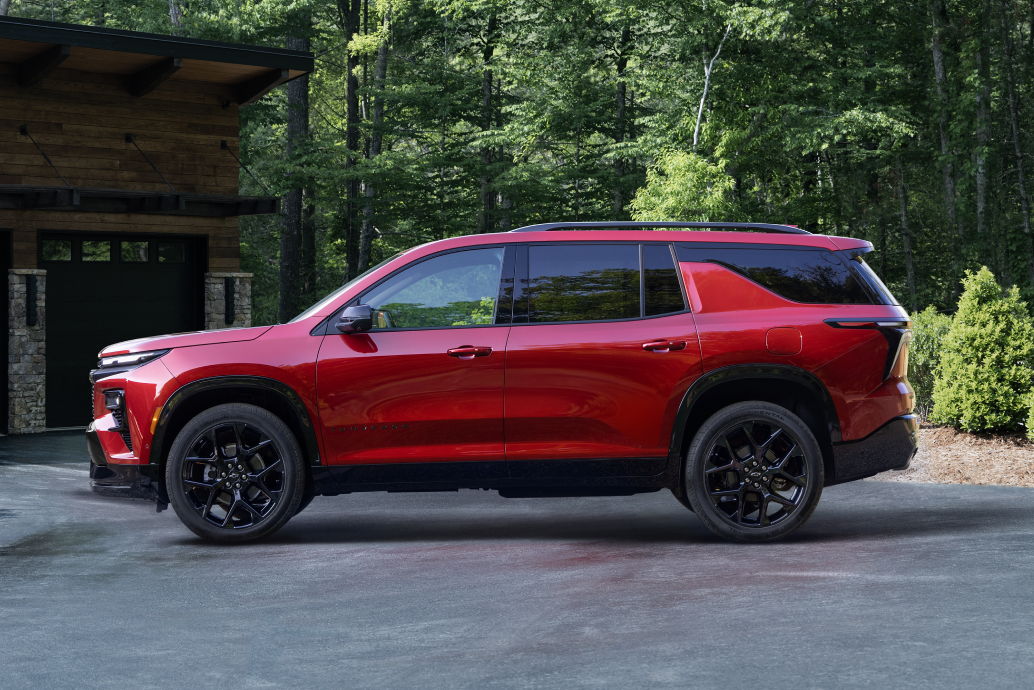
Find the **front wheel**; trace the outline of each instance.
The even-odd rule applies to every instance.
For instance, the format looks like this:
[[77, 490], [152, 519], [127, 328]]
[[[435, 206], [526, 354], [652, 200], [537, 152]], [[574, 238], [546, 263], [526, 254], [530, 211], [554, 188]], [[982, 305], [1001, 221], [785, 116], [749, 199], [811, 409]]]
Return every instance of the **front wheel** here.
[[816, 509], [825, 479], [821, 450], [812, 432], [801, 419], [786, 409], [770, 403], [751, 401], [731, 405], [714, 414], [701, 426], [693, 440], [685, 461], [685, 491], [694, 511], [711, 531], [727, 539], [743, 542], [772, 541], [786, 536], [803, 525]]
[[233, 403], [216, 406], [201, 413], [191, 420], [177, 436], [170, 450], [165, 475], [166, 486], [171, 505], [182, 522], [197, 535], [216, 542], [246, 542], [266, 537], [281, 527], [298, 511], [305, 487], [303, 456], [297, 441], [283, 421], [265, 409], [250, 405]]

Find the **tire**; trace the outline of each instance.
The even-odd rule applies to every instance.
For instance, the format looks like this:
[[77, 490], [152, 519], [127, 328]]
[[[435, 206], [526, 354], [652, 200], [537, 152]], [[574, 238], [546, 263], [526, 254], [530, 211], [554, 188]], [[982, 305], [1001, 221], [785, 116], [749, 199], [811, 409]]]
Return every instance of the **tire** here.
[[196, 415], [178, 434], [170, 450], [165, 471], [166, 488], [172, 507], [186, 527], [202, 538], [220, 543], [242, 543], [267, 537], [281, 527], [298, 511], [305, 487], [305, 466], [299, 444], [287, 426], [271, 412], [252, 405], [234, 403], [216, 406]]
[[683, 476], [686, 495], [694, 511], [712, 532], [728, 540], [755, 543], [772, 541], [785, 537], [802, 526], [814, 512], [820, 498], [825, 477], [821, 450], [812, 432], [802, 420], [785, 408], [767, 402], [749, 401], [728, 406], [711, 416], [698, 430], [686, 456]]

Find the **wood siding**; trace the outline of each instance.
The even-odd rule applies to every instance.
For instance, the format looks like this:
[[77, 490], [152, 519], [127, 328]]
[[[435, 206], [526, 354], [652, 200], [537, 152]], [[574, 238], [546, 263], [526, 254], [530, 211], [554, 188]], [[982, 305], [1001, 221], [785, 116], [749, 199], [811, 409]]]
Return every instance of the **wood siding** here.
[[[239, 167], [231, 155], [219, 147], [222, 139], [237, 153], [239, 128], [238, 110], [225, 86], [170, 80], [145, 97], [133, 98], [126, 93], [125, 77], [60, 69], [35, 87], [23, 88], [16, 84], [16, 65], [0, 63], [0, 184], [64, 185], [19, 127], [23, 124], [71, 186], [156, 191], [169, 190], [136, 148], [124, 138], [128, 132], [178, 192], [238, 194]], [[209, 271], [240, 271], [238, 219], [154, 215], [0, 210], [0, 228], [14, 228], [13, 264], [17, 268], [36, 268], [38, 231], [200, 234], [209, 236]]]

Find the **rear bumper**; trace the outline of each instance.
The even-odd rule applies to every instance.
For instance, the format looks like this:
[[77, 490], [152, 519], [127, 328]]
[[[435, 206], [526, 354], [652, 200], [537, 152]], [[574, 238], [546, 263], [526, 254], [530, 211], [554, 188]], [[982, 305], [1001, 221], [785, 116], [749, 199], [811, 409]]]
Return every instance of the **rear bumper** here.
[[86, 442], [91, 461], [90, 466], [91, 490], [102, 495], [145, 499], [150, 500], [160, 500], [158, 494], [157, 469], [149, 465], [136, 465], [110, 464], [105, 457], [97, 432], [92, 422], [86, 432]]
[[834, 445], [834, 477], [827, 477], [826, 486], [862, 479], [889, 470], [903, 470], [908, 468], [918, 446], [917, 434], [918, 430], [918, 421], [916, 415], [905, 415], [893, 419], [865, 438], [861, 440]]

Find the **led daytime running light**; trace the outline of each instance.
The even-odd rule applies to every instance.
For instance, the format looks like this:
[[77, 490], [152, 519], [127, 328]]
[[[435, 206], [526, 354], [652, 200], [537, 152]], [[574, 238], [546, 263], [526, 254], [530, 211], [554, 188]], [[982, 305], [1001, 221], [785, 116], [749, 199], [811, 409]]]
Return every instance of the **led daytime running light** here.
[[134, 353], [107, 357], [102, 357], [99, 363], [99, 367], [103, 368], [117, 366], [137, 366], [166, 354], [168, 350], [156, 351]]

